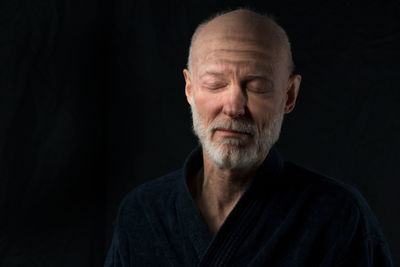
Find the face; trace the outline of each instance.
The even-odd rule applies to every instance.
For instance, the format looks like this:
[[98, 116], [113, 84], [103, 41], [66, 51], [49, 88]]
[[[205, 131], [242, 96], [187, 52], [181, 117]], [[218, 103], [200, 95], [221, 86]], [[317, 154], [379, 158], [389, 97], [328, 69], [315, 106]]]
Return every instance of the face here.
[[218, 36], [211, 36], [202, 43], [208, 45], [196, 47], [196, 56], [192, 64], [191, 74], [188, 70], [184, 71], [186, 82], [186, 94], [191, 107], [193, 122], [193, 130], [198, 137], [207, 156], [219, 167], [225, 169], [238, 169], [251, 167], [263, 160], [272, 146], [278, 139], [283, 119], [284, 113], [291, 110], [294, 103], [290, 103], [293, 97], [288, 95], [288, 88], [293, 85], [293, 77], [289, 77], [285, 61], [275, 55], [279, 52], [271, 45], [252, 41], [246, 36], [233, 36], [236, 38], [222, 38]]

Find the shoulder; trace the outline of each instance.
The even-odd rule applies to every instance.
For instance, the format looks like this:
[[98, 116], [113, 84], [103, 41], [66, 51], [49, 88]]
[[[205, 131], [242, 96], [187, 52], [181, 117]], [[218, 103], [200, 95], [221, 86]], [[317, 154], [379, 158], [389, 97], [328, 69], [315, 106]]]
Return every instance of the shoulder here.
[[127, 205], [138, 198], [145, 199], [155, 197], [160, 198], [161, 196], [168, 195], [173, 191], [177, 190], [182, 178], [182, 169], [177, 170], [160, 177], [156, 178], [138, 186], [128, 193], [124, 199], [122, 203], [123, 205]]
[[179, 169], [163, 176], [156, 178], [136, 187], [125, 196], [120, 205], [117, 218], [117, 223], [121, 226], [127, 225], [131, 226], [143, 223], [143, 224], [147, 223], [146, 219], [149, 212], [166, 212], [167, 208], [171, 206], [175, 201], [178, 194], [182, 189], [182, 169]]
[[380, 266], [392, 266], [391, 260], [390, 251], [378, 221], [362, 194], [354, 187], [335, 179], [311, 170], [304, 168], [293, 163], [285, 162], [285, 171], [291, 181], [296, 181], [299, 186], [303, 190], [305, 197], [309, 203], [318, 203], [313, 206], [317, 212], [315, 212], [313, 217], [324, 220], [329, 227], [323, 229], [329, 233], [331, 229], [331, 239], [335, 241], [330, 250], [338, 254], [336, 260], [341, 263], [334, 265], [347, 266], [370, 266], [371, 262], [375, 262]]
[[362, 205], [366, 203], [365, 199], [363, 197], [359, 191], [354, 187], [350, 185], [331, 177], [313, 170], [308, 169], [291, 162], [285, 162], [284, 175], [288, 176], [291, 182], [297, 186], [301, 187], [305, 190], [312, 192], [318, 193], [322, 196], [329, 196], [333, 197], [338, 200], [346, 200], [354, 203], [354, 205]]
[[382, 235], [379, 229], [378, 222], [363, 195], [353, 186], [313, 170], [308, 169], [291, 162], [285, 162], [285, 173], [296, 186], [301, 189], [303, 195], [308, 201], [312, 200], [319, 208], [321, 213], [330, 213], [337, 218], [341, 218], [346, 220], [348, 225], [350, 223], [354, 226], [361, 227], [360, 231], [366, 236], [381, 239]]

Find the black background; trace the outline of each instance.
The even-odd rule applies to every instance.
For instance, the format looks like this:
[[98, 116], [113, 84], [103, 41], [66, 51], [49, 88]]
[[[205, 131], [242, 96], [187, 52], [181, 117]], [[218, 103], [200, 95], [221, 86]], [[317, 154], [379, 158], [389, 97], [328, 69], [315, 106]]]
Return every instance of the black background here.
[[400, 70], [400, 1], [312, 1], [185, 1], [160, 4], [154, 1], [115, 0], [51, 1], [8, 0], [0, 3], [0, 266], [101, 266], [110, 243], [113, 222], [119, 203], [125, 194], [139, 184], [181, 167], [186, 156], [198, 142], [191, 132], [190, 110], [185, 97], [182, 71], [185, 66], [190, 38], [196, 25], [214, 12], [243, 5], [274, 15], [287, 32], [292, 43], [296, 70], [303, 78], [296, 108], [285, 120], [278, 148], [285, 158], [355, 186], [362, 192], [380, 222], [396, 265], [400, 264], [400, 200], [399, 195], [400, 123], [398, 107], [400, 100], [399, 76]]

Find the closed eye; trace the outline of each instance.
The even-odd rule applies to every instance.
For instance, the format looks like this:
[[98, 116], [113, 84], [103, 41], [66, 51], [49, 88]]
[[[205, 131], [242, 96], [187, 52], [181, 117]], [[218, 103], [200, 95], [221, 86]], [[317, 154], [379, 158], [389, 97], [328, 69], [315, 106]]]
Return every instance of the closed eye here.
[[204, 83], [204, 87], [209, 90], [216, 90], [226, 87], [227, 85], [223, 83]]
[[260, 78], [257, 78], [246, 82], [246, 84], [244, 85], [246, 89], [247, 90], [251, 92], [263, 94], [261, 93], [267, 93], [271, 91], [273, 87], [271, 82], [268, 80]]
[[257, 87], [247, 87], [247, 90], [251, 92], [257, 93], [261, 93], [259, 94], [270, 92], [271, 90], [265, 88]]

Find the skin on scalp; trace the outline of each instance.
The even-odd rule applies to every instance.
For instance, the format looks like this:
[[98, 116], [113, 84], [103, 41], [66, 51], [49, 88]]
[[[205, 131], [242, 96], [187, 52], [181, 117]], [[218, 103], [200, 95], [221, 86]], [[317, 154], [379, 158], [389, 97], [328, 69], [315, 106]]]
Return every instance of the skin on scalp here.
[[[189, 50], [188, 62], [187, 67], [192, 74], [192, 68], [200, 63], [198, 56], [208, 51], [204, 48], [211, 48], [210, 41], [221, 40], [243, 41], [247, 43], [254, 43], [255, 45], [264, 44], [266, 49], [274, 49], [277, 55], [282, 55], [281, 60], [285, 61], [290, 74], [293, 72], [294, 65], [293, 63], [290, 43], [285, 31], [273, 20], [267, 17], [246, 9], [240, 9], [226, 13], [204, 22], [198, 26], [192, 37], [191, 44]], [[242, 33], [248, 33], [245, 35]]]

